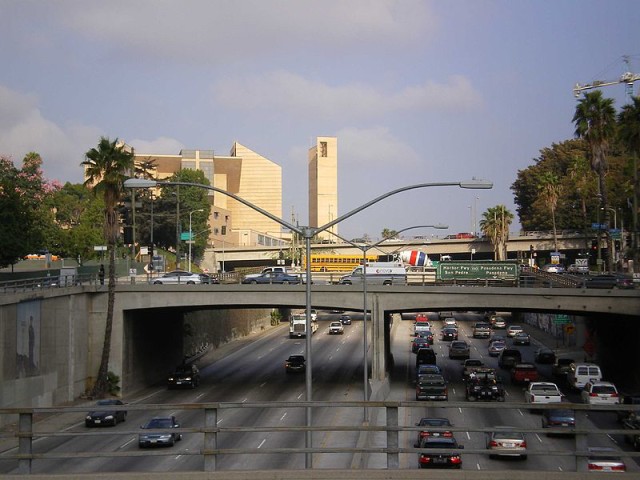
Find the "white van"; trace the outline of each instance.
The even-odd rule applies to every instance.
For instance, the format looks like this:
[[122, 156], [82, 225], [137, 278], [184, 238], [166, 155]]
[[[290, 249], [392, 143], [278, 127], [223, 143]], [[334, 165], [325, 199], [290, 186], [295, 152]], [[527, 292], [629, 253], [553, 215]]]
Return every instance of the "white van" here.
[[602, 373], [600, 368], [598, 365], [590, 363], [572, 363], [569, 368], [569, 372], [567, 374], [567, 381], [572, 388], [580, 390], [589, 382], [596, 382], [602, 380]]
[[407, 285], [407, 275], [406, 270], [402, 263], [394, 262], [371, 262], [366, 264], [365, 269], [361, 266], [354, 268], [351, 274], [341, 277], [340, 283], [348, 285], [362, 284], [364, 278], [366, 277], [367, 283], [373, 285]]

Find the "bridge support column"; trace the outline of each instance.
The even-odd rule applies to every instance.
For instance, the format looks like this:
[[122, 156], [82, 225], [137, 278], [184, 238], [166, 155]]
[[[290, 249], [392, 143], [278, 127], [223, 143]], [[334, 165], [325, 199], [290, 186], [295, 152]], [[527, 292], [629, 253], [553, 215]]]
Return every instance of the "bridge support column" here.
[[371, 314], [372, 318], [372, 369], [371, 376], [372, 382], [379, 382], [385, 380], [386, 376], [386, 362], [385, 339], [385, 325], [384, 310], [380, 306], [380, 299], [378, 295], [372, 295], [372, 310]]
[[18, 460], [18, 474], [31, 474], [32, 460], [31, 458], [33, 442], [33, 413], [19, 413], [19, 433], [18, 450], [20, 455], [25, 457]]
[[205, 422], [204, 445], [204, 471], [207, 472], [216, 470], [216, 454], [209, 453], [217, 449], [217, 408], [205, 408]]

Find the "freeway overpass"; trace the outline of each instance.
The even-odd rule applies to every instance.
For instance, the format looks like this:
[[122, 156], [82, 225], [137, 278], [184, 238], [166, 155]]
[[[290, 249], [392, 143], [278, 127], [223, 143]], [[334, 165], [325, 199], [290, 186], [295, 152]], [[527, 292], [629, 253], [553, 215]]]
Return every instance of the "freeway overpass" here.
[[[247, 333], [239, 330], [260, 330], [260, 320], [268, 322], [270, 309], [304, 308], [306, 287], [293, 285], [158, 285], [136, 284], [117, 286], [110, 369], [120, 377], [123, 393], [158, 381], [183, 358], [186, 342], [191, 339], [208, 338], [209, 342], [225, 341]], [[54, 404], [74, 400], [85, 391], [98, 368], [102, 347], [107, 300], [106, 285], [89, 285], [2, 294], [0, 298], [0, 334], [5, 340], [2, 406], [17, 404]], [[598, 322], [624, 322], [625, 338], [637, 338], [640, 327], [635, 321], [640, 313], [640, 297], [635, 290], [597, 290], [577, 288], [531, 288], [435, 286], [371, 287], [367, 290], [372, 320], [372, 379], [384, 382], [387, 367], [388, 333], [392, 313], [447, 310], [460, 311], [495, 310], [517, 312], [542, 312], [576, 315]], [[337, 308], [362, 312], [363, 292], [358, 286], [336, 285], [312, 285], [312, 308]], [[26, 374], [26, 334], [29, 315], [35, 314], [39, 325], [38, 348], [39, 353], [37, 376]], [[243, 316], [245, 324], [233, 323], [234, 316]], [[12, 342], [23, 337], [22, 345]], [[185, 333], [185, 324], [189, 325], [190, 332]]]

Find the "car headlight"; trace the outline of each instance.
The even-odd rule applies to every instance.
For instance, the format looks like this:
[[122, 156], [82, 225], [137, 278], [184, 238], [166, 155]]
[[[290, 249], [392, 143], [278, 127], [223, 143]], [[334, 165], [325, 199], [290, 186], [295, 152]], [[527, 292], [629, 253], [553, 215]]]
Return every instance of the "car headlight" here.
[[169, 376], [168, 381], [174, 381], [174, 377], [170, 377]]
[[185, 381], [191, 381], [191, 377], [187, 377], [186, 376]]
[[92, 419], [91, 415], [87, 415], [86, 418], [86, 420], [92, 420]]

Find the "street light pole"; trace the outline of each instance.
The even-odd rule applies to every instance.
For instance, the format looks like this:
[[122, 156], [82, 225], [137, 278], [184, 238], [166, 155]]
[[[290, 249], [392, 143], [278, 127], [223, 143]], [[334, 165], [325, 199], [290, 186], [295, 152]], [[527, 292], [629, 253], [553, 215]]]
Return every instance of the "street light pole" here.
[[[367, 348], [368, 344], [367, 337], [367, 319], [368, 311], [367, 288], [367, 279], [366, 275], [367, 255], [368, 250], [376, 247], [388, 239], [384, 238], [374, 244], [368, 245], [360, 245], [340, 236], [332, 231], [328, 231], [333, 235], [345, 242], [361, 250], [363, 254], [362, 264], [363, 272], [363, 342], [364, 374], [363, 399], [366, 403], [369, 399], [368, 392], [369, 392], [368, 383], [368, 361]], [[449, 225], [438, 224], [433, 225], [421, 225], [404, 228], [395, 232], [398, 234], [411, 229], [426, 228], [447, 229]], [[364, 421], [368, 422], [368, 410], [365, 404], [364, 411]]]
[[[311, 244], [311, 239], [320, 232], [324, 231], [346, 219], [384, 199], [401, 192], [420, 188], [444, 186], [455, 186], [467, 189], [491, 189], [494, 185], [490, 181], [475, 179], [453, 182], [444, 182], [424, 183], [402, 187], [386, 193], [319, 227], [299, 227], [288, 222], [235, 194], [214, 186], [188, 182], [177, 182], [130, 178], [124, 182], [124, 188], [148, 188], [162, 186], [178, 186], [182, 185], [192, 187], [202, 188], [223, 194], [232, 198], [301, 236], [305, 239], [305, 248], [307, 257], [306, 268], [306, 288], [305, 292], [306, 308], [306, 331], [311, 332], [311, 272], [310, 268]], [[306, 395], [306, 402], [312, 401], [312, 362], [311, 335], [306, 334], [307, 367], [305, 373]], [[306, 468], [312, 468], [312, 455], [309, 451], [305, 456]], [[311, 449], [312, 443], [311, 430], [306, 433], [306, 447]], [[307, 427], [311, 427], [311, 407], [308, 405], [306, 415]]]
[[190, 274], [192, 270], [191, 265], [192, 267], [192, 245], [193, 241], [192, 236], [192, 214], [196, 212], [202, 212], [205, 210], [201, 209], [197, 209], [199, 210], [194, 210], [189, 213], [189, 239], [188, 246], [189, 244], [188, 255], [189, 259], [188, 260], [188, 271]]

